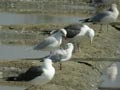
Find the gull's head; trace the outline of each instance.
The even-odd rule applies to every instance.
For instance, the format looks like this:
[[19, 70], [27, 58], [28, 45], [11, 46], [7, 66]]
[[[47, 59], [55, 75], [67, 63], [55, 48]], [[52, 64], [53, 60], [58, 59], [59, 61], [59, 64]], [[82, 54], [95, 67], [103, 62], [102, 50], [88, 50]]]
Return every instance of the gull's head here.
[[87, 24], [86, 26], [84, 23], [83, 27], [87, 29], [89, 28]]
[[59, 29], [61, 30], [53, 30], [50, 32], [50, 36], [51, 35], [58, 33], [64, 37], [66, 37], [67, 33], [68, 32], [64, 29]]
[[[113, 12], [114, 17], [115, 21], [117, 19], [119, 15], [119, 11], [117, 7], [117, 4], [114, 4], [114, 2], [108, 10], [112, 12]], [[114, 21], [114, 20], [113, 19], [113, 21]]]
[[75, 46], [71, 43], [67, 43], [65, 46], [65, 48], [70, 50], [73, 51], [74, 47]]
[[66, 38], [67, 32], [65, 29], [60, 29], [60, 32], [64, 38], [65, 36]]
[[44, 64], [47, 65], [52, 65], [52, 60], [48, 58], [45, 58], [44, 60]]
[[113, 3], [111, 6], [114, 8], [118, 7], [117, 6], [117, 4]]

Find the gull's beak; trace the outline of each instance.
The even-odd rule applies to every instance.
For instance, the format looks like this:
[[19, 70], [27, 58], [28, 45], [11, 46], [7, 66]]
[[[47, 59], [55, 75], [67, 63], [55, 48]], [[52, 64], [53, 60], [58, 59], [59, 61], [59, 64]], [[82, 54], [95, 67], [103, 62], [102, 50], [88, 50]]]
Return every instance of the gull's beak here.
[[63, 35], [63, 37], [66, 41], [67, 38], [66, 35]]
[[66, 35], [65, 37], [64, 37], [66, 41], [67, 39]]
[[64, 38], [66, 38], [66, 35], [63, 35]]
[[92, 43], [93, 39], [90, 40], [90, 44], [92, 47], [92, 45], [93, 41]]

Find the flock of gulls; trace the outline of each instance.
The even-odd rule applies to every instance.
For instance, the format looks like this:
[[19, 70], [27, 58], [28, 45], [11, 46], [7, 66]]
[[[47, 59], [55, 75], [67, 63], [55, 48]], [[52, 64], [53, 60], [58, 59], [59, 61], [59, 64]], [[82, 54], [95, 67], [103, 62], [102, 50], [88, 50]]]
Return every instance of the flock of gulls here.
[[[83, 22], [98, 23], [102, 25], [103, 24], [107, 24], [107, 25], [117, 20], [119, 13], [118, 9], [116, 4], [112, 4], [110, 8], [106, 10], [91, 17], [85, 19], [79, 20], [81, 22], [78, 24], [72, 24], [67, 26], [63, 28], [58, 30], [54, 30], [50, 32], [49, 36], [46, 38], [45, 38], [36, 45], [35, 44], [34, 50], [45, 50], [50, 51], [50, 53], [49, 55], [42, 58], [41, 57], [41, 61], [43, 61], [43, 65], [41, 66], [33, 66], [26, 71], [27, 72], [21, 73], [21, 74], [17, 76], [8, 77], [7, 76], [6, 81], [29, 81], [31, 84], [36, 85], [40, 85], [40, 86], [47, 83], [51, 80], [52, 80], [55, 74], [55, 68], [52, 66], [53, 62], [60, 62], [60, 69], [62, 69], [61, 62], [67, 61], [71, 59], [72, 55], [72, 54], [74, 50], [75, 49], [79, 50], [79, 40], [81, 37], [82, 36], [88, 36], [90, 39], [90, 43], [92, 44], [93, 39], [95, 35], [95, 31], [91, 28], [83, 23]], [[61, 47], [60, 47], [63, 41], [62, 38], [66, 39], [64, 40], [69, 39], [68, 42], [67, 44], [66, 42], [62, 49]], [[77, 41], [77, 44], [73, 44], [76, 43]]]

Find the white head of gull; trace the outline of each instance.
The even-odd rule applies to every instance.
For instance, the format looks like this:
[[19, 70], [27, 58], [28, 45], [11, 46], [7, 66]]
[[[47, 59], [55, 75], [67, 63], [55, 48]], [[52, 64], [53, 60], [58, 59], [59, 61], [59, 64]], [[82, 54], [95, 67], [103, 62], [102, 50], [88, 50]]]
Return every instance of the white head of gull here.
[[49, 82], [51, 79], [52, 81], [52, 77], [53, 78], [55, 74], [55, 70], [53, 66], [52, 65], [52, 60], [48, 58], [46, 58], [45, 57], [44, 62], [42, 66], [33, 66], [26, 71], [25, 73], [21, 73], [21, 74], [17, 76], [9, 77], [5, 80], [10, 81], [25, 81], [31, 83], [31, 84], [37, 86], [35, 85], [40, 85], [40, 86], [45, 84]]
[[54, 31], [54, 33], [53, 33], [48, 37], [46, 38], [42, 41], [36, 45], [35, 44], [34, 50], [52, 50], [58, 48], [59, 48], [60, 44], [61, 46], [62, 40], [62, 36], [65, 37], [66, 37], [67, 32], [63, 29], [59, 30]]
[[95, 31], [91, 28], [86, 25], [84, 25], [84, 29], [85, 31], [83, 32], [86, 32], [80, 35], [87, 35], [90, 39], [91, 45], [93, 40], [93, 39], [95, 35]]

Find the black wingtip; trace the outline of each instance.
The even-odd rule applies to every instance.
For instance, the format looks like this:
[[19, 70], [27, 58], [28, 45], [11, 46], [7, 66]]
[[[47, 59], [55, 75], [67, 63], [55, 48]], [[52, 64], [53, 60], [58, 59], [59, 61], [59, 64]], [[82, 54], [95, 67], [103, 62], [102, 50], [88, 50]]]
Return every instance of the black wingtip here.
[[50, 30], [43, 30], [45, 31], [41, 31], [43, 35], [50, 35]]
[[5, 80], [8, 81], [16, 81], [18, 79], [15, 77], [9, 77]]
[[79, 22], [84, 22], [82, 23], [91, 22], [89, 18], [85, 19], [80, 19]]

